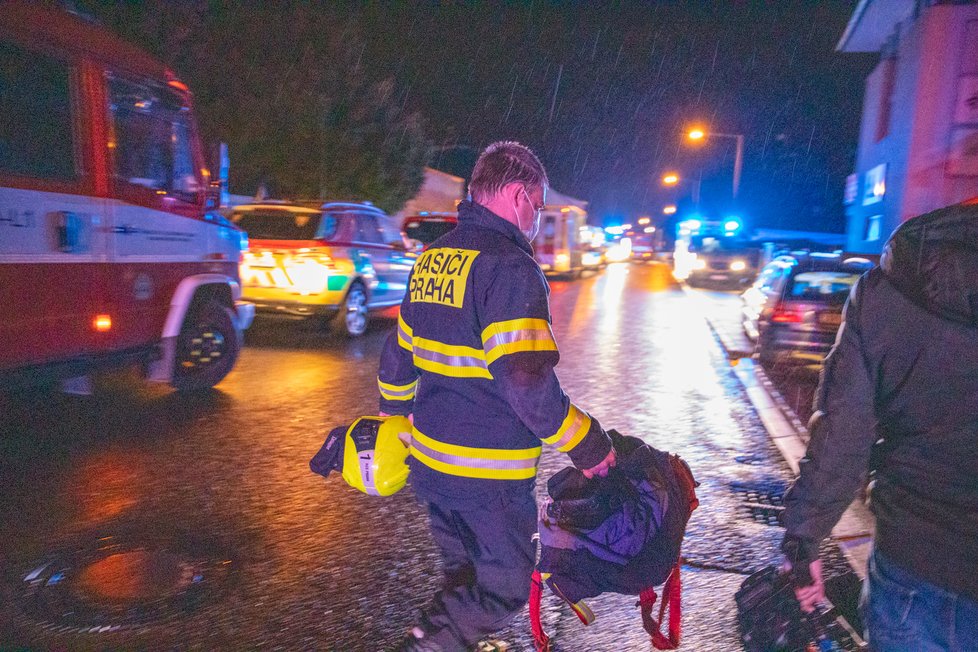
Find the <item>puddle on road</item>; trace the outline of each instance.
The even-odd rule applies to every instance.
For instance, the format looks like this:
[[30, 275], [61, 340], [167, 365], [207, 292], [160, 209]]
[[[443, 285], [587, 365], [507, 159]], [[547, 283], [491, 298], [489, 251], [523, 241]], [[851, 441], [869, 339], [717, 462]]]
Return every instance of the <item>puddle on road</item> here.
[[82, 634], [112, 632], [144, 627], [184, 617], [202, 605], [212, 601], [227, 588], [237, 567], [235, 560], [213, 542], [178, 534], [167, 538], [140, 539], [136, 536], [102, 536], [56, 550], [34, 565], [22, 575], [15, 600], [25, 625], [53, 632]]

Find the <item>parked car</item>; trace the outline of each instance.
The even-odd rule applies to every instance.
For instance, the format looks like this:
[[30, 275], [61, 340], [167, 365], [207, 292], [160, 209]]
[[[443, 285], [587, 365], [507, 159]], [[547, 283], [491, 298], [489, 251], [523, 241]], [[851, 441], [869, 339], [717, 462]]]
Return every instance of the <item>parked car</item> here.
[[779, 256], [763, 268], [752, 286], [742, 294], [742, 322], [745, 333], [755, 344], [761, 363], [768, 366], [784, 363], [820, 364], [833, 345], [842, 319], [842, 309], [856, 280], [874, 265], [871, 261], [861, 258], [844, 258], [838, 254], [801, 253]]
[[584, 268], [596, 271], [603, 269], [607, 266], [608, 262], [606, 254], [608, 249], [606, 238], [606, 234], [603, 228], [595, 226], [583, 225], [580, 229], [580, 235], [582, 247], [581, 261]]
[[425, 211], [414, 215], [410, 215], [404, 219], [402, 228], [407, 238], [421, 243], [425, 248], [438, 238], [452, 230], [458, 224], [457, 214], [452, 212], [429, 212]]
[[312, 204], [277, 202], [238, 205], [231, 213], [231, 220], [248, 233], [249, 245], [241, 263], [242, 295], [255, 304], [258, 315], [306, 319], [321, 319], [349, 336], [359, 336], [366, 330], [369, 311], [400, 304], [406, 292], [408, 277], [416, 258], [399, 231], [391, 226], [389, 217], [381, 210], [367, 203], [338, 203]]
[[640, 231], [629, 236], [631, 239], [631, 258], [632, 262], [637, 262], [648, 263], [656, 261], [656, 243], [657, 235], [654, 231], [647, 233]]

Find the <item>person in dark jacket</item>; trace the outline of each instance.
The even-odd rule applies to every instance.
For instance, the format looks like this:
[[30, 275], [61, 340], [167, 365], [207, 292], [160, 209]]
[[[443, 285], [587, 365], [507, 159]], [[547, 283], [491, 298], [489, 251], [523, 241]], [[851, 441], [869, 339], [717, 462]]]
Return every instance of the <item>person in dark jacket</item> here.
[[958, 205], [910, 219], [893, 234], [884, 248], [880, 267], [867, 272], [855, 285], [844, 311], [844, 322], [824, 368], [810, 426], [811, 438], [799, 477], [785, 497], [786, 534], [781, 549], [795, 572], [808, 566], [812, 581], [795, 592], [806, 611], [825, 598], [817, 545], [827, 536], [870, 473], [870, 506], [876, 518], [876, 530], [861, 607], [870, 643], [875, 651], [978, 650], [978, 312], [978, 205]]
[[540, 161], [527, 147], [511, 141], [490, 145], [477, 161], [470, 186], [471, 200], [459, 204], [457, 227], [431, 244], [414, 265], [395, 331], [387, 341], [379, 365], [380, 412], [413, 416], [408, 478], [417, 496], [427, 506], [433, 538], [440, 549], [445, 573], [444, 583], [401, 650], [470, 650], [482, 637], [503, 627], [527, 602], [535, 557], [536, 506], [533, 491], [542, 442], [554, 445], [588, 476], [606, 475], [616, 458], [609, 438], [596, 419], [570, 401], [553, 370], [560, 358], [550, 325], [549, 288], [530, 248], [546, 198], [547, 176]]

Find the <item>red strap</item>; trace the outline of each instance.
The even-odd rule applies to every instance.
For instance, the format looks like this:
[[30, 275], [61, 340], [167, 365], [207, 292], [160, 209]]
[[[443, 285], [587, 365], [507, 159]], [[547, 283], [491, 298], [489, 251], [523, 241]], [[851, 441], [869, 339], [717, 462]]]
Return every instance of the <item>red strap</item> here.
[[550, 652], [550, 639], [543, 629], [540, 615], [543, 583], [541, 574], [539, 570], [534, 569], [531, 578], [531, 582], [529, 602], [529, 614], [531, 626], [535, 647], [537, 652]]
[[[678, 561], [663, 586], [663, 598], [660, 604], [658, 619], [652, 617], [652, 609], [658, 597], [653, 587], [647, 589], [640, 594], [639, 604], [644, 628], [649, 633], [652, 644], [657, 650], [675, 650], [679, 646], [681, 634], [681, 593], [680, 562]], [[666, 608], [669, 608], [669, 616], [668, 639], [661, 631], [661, 627]]]
[[[681, 635], [681, 556], [670, 573], [663, 587], [663, 598], [660, 604], [658, 619], [651, 617], [652, 609], [658, 597], [653, 587], [641, 592], [639, 604], [644, 628], [649, 633], [652, 644], [657, 650], [673, 650], [678, 648]], [[694, 490], [698, 485], [685, 462], [675, 456], [670, 456], [670, 464], [687, 497], [690, 514], [698, 507], [699, 503]], [[667, 607], [669, 611], [668, 639], [660, 630]]]

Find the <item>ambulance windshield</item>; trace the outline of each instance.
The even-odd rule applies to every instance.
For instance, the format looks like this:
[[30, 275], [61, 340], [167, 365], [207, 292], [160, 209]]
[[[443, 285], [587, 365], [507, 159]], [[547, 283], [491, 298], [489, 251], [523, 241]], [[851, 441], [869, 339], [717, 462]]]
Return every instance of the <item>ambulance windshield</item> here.
[[251, 240], [301, 240], [328, 239], [335, 234], [337, 223], [336, 218], [331, 216], [324, 217], [321, 212], [299, 212], [280, 209], [263, 208], [250, 210], [236, 211], [232, 214], [232, 220], [241, 228], [246, 231]]

